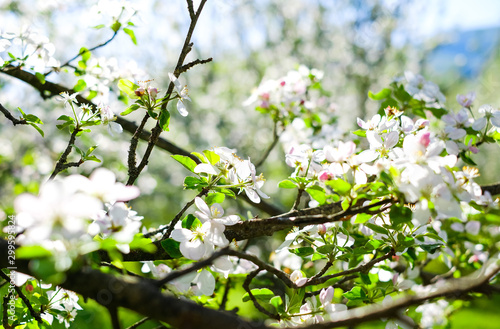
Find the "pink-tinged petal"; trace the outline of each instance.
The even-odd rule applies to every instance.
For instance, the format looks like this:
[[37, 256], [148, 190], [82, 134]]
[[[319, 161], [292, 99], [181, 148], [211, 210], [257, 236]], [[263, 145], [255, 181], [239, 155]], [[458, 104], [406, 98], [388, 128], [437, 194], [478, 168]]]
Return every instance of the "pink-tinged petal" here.
[[193, 237], [194, 233], [191, 231], [187, 229], [181, 228], [183, 229], [174, 229], [171, 234], [171, 238], [175, 240], [176, 241], [181, 242], [190, 241]]
[[334, 288], [330, 286], [326, 289], [322, 289], [320, 293], [320, 298], [321, 304], [324, 304], [328, 302], [331, 302], [334, 295]]
[[200, 259], [205, 255], [206, 251], [206, 249], [204, 243], [199, 239], [193, 239], [195, 240], [182, 242], [180, 245], [180, 250], [183, 256], [189, 259], [195, 260], [199, 260]]
[[233, 263], [230, 261], [228, 256], [222, 256], [213, 261], [213, 265], [217, 270], [224, 271], [228, 271], [232, 269], [233, 267]]

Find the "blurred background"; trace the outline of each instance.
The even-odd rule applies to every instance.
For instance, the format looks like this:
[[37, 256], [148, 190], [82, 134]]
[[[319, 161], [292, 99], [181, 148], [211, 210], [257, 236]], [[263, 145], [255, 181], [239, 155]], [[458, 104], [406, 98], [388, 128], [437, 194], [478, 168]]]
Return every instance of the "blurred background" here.
[[[240, 157], [258, 160], [272, 141], [273, 123], [270, 118], [243, 104], [263, 79], [278, 79], [301, 64], [324, 71], [323, 86], [329, 94], [328, 112], [337, 117], [344, 131], [355, 128], [356, 117], [366, 118], [374, 115], [380, 104], [368, 98], [368, 91], [378, 91], [409, 69], [438, 84], [447, 98], [446, 107], [458, 112], [457, 93], [477, 92], [474, 110], [486, 103], [498, 108], [500, 101], [500, 2], [493, 0], [407, 0], [208, 0], [193, 37], [194, 48], [186, 61], [213, 57], [213, 63], [195, 67], [179, 78], [188, 85], [192, 102], [188, 105], [189, 117], [183, 118], [173, 109], [170, 130], [162, 136], [187, 151], [200, 151], [216, 146], [236, 148]], [[34, 31], [48, 38], [45, 47], [52, 57], [62, 63], [76, 55], [82, 46], [89, 48], [106, 41], [113, 33], [109, 27], [119, 15], [127, 16], [137, 39], [137, 46], [126, 33], [121, 33], [108, 45], [93, 52], [85, 74], [75, 77], [72, 69], [49, 75], [48, 80], [71, 87], [83, 80], [85, 84], [83, 91], [98, 90], [98, 100], [111, 105], [115, 113], [123, 111], [127, 106], [117, 99], [117, 80], [127, 78], [134, 81], [154, 79], [152, 83], [164, 92], [169, 84], [167, 72], [173, 71], [190, 21], [185, 1], [126, 1], [0, 0], [0, 33]], [[0, 102], [12, 111], [20, 106], [25, 112], [38, 115], [44, 122], [45, 139], [29, 127], [14, 127], [5, 119], [0, 119], [0, 208], [7, 214], [12, 211], [12, 202], [16, 195], [25, 192], [36, 193], [40, 184], [46, 180], [67, 143], [69, 132], [56, 130], [53, 124], [59, 116], [69, 111], [53, 98], [44, 102], [33, 88], [0, 73]], [[163, 151], [157, 150], [137, 183], [144, 196], [131, 203], [148, 228], [167, 223], [195, 193], [191, 191], [180, 193], [187, 171]], [[82, 149], [98, 144], [95, 154], [104, 162], [86, 164], [68, 173], [89, 173], [97, 166], [102, 165], [115, 171], [122, 181], [126, 181], [126, 158], [131, 135], [127, 133], [111, 136], [104, 127], [97, 127], [77, 143]], [[271, 197], [270, 202], [287, 211], [296, 195], [278, 190], [277, 183], [290, 175], [291, 169], [284, 164], [284, 153], [279, 143], [260, 170], [268, 180], [262, 189]], [[498, 147], [493, 146], [487, 158], [474, 158], [484, 172], [479, 183], [498, 182]], [[241, 202], [227, 200], [224, 205], [225, 211], [263, 217], [267, 215]], [[489, 308], [490, 302], [473, 309], [473, 317], [486, 319], [484, 329], [500, 318]], [[460, 313], [452, 318], [452, 328], [470, 328], [470, 313]], [[140, 120], [142, 114], [134, 114], [127, 119]], [[7, 52], [1, 52], [0, 57], [7, 61]], [[92, 28], [102, 24], [107, 27], [99, 29]], [[22, 44], [11, 51], [22, 50]], [[267, 239], [270, 248], [275, 245]]]

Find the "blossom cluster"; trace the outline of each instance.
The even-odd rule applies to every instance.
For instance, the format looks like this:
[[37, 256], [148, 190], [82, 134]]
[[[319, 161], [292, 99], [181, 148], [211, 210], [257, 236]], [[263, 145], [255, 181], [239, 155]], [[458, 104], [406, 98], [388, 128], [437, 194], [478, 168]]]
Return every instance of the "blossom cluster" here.
[[236, 150], [230, 149], [226, 147], [215, 147], [209, 154], [215, 154], [217, 158], [212, 162], [204, 156], [199, 157], [202, 162], [195, 167], [193, 173], [200, 174], [212, 175], [216, 177], [216, 181], [224, 177], [227, 181], [223, 187], [228, 188], [237, 188], [241, 191], [244, 191], [249, 199], [255, 203], [259, 203], [262, 198], [270, 198], [260, 189], [263, 187], [265, 180], [262, 174], [257, 176], [255, 165], [249, 160], [244, 160], [236, 155]]
[[99, 248], [99, 243], [93, 237], [99, 234], [104, 238], [111, 238], [115, 240], [121, 251], [128, 252], [128, 243], [132, 242], [133, 235], [139, 232], [140, 220], [123, 202], [136, 198], [139, 194], [138, 188], [133, 186], [127, 186], [117, 182], [114, 173], [104, 168], [98, 168], [88, 178], [80, 175], [73, 175], [60, 179], [49, 181], [41, 186], [38, 197], [31, 194], [22, 194], [17, 197], [14, 204], [18, 219], [17, 223], [20, 234], [17, 238], [17, 243], [22, 246], [40, 246], [54, 257], [56, 271], [64, 271], [70, 268], [73, 259], [80, 255], [90, 252]]

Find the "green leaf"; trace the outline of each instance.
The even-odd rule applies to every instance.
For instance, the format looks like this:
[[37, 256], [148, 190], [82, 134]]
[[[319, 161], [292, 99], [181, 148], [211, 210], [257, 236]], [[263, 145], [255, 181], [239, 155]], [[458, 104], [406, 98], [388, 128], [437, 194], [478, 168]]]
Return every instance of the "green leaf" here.
[[66, 115], [61, 115], [61, 116], [57, 118], [57, 120], [68, 121], [72, 123], [74, 120], [73, 118]]
[[411, 221], [412, 217], [412, 213], [411, 209], [408, 208], [400, 205], [394, 205], [390, 210], [389, 215], [391, 222], [395, 224], [397, 226], [401, 224], [409, 223]]
[[[275, 293], [271, 291], [272, 290], [265, 288], [261, 288], [263, 289], [251, 289], [251, 292], [257, 300], [267, 303], [274, 297], [275, 297]], [[242, 298], [243, 302], [251, 301], [250, 296], [247, 292]]]
[[191, 152], [191, 154], [195, 156], [203, 163], [207, 163], [207, 160], [203, 154], [196, 152]]
[[279, 181], [278, 187], [281, 188], [289, 189], [293, 189], [297, 187], [293, 182], [287, 179], [280, 182]]
[[386, 98], [391, 95], [391, 89], [387, 88], [385, 88], [380, 91], [381, 92], [376, 93], [376, 94], [371, 91], [368, 92], [368, 96], [373, 100], [382, 100]]
[[172, 155], [173, 160], [174, 159], [181, 164], [187, 169], [191, 172], [194, 172], [194, 168], [198, 165], [197, 164], [194, 160], [187, 156], [177, 155]]
[[314, 249], [311, 247], [300, 247], [296, 248], [292, 248], [288, 249], [290, 252], [300, 257], [306, 257], [311, 255], [314, 254]]
[[189, 229], [190, 229], [193, 227], [199, 227], [202, 225], [201, 221], [191, 214], [188, 214], [182, 221], [182, 228]]
[[91, 57], [91, 53], [87, 48], [83, 47], [81, 47], [79, 52], [81, 55], [82, 60], [83, 62], [87, 62], [90, 58]]
[[283, 302], [281, 297], [279, 296], [275, 296], [269, 300], [269, 303], [274, 306], [278, 313], [283, 313], [284, 311]]
[[196, 189], [199, 187], [204, 187], [208, 185], [207, 183], [199, 178], [194, 177], [190, 176], [187, 176], [184, 181], [184, 187], [187, 189]]
[[100, 24], [95, 26], [94, 26], [91, 28], [97, 29], [101, 29], [105, 27], [105, 24]]
[[27, 114], [28, 115], [24, 116], [24, 119], [28, 122], [39, 124], [43, 124], [43, 122], [36, 116], [32, 114]]
[[352, 186], [347, 182], [341, 179], [333, 179], [335, 180], [330, 180], [325, 182], [325, 184], [331, 187], [334, 191], [335, 192], [341, 195], [347, 195], [350, 190], [351, 190]]
[[215, 190], [228, 196], [234, 198], [236, 197], [236, 195], [232, 190], [225, 188], [221, 188], [215, 187]]
[[215, 203], [217, 203], [219, 204], [223, 202], [225, 198], [225, 194], [216, 192], [217, 193], [209, 193], [205, 199], [206, 202], [209, 206]]
[[40, 246], [22, 246], [18, 248], [17, 248], [15, 252], [16, 257], [20, 259], [28, 259], [39, 258], [48, 257], [52, 255], [52, 253], [48, 250]]
[[360, 213], [356, 215], [356, 218], [354, 223], [364, 223], [368, 221], [373, 215], [364, 213]]
[[366, 294], [362, 287], [356, 286], [349, 291], [343, 294], [344, 297], [350, 300], [366, 300], [368, 299]]
[[33, 127], [40, 133], [42, 137], [44, 137], [44, 133], [42, 129], [37, 126], [37, 125], [33, 123], [28, 123]]
[[135, 90], [140, 87], [131, 81], [126, 79], [121, 79], [120, 81], [119, 79], [118, 86], [119, 90], [120, 90], [126, 94], [131, 98], [135, 99], [140, 98], [135, 94]]
[[46, 80], [45, 79], [45, 75], [41, 73], [37, 72], [36, 71], [35, 75], [38, 80], [39, 80], [42, 85], [45, 84]]
[[124, 28], [123, 30], [128, 36], [129, 34], [129, 36], [134, 44], [137, 45], [137, 40], [135, 34], [133, 30], [128, 28]]
[[133, 240], [129, 245], [131, 249], [140, 249], [146, 252], [150, 253], [154, 253], [157, 249], [157, 247], [153, 244], [151, 239], [142, 237], [142, 234], [138, 234], [136, 235], [135, 235]]
[[380, 226], [376, 225], [372, 223], [364, 223], [365, 227], [366, 226], [375, 232], [378, 233], [386, 235], [388, 235], [388, 230]]
[[140, 105], [136, 104], [132, 104], [132, 105], [128, 107], [128, 108], [124, 111], [119, 114], [123, 116], [127, 115], [140, 108]]
[[159, 123], [163, 131], [169, 131], [170, 114], [168, 110], [162, 110], [160, 114], [159, 121]]
[[210, 164], [214, 165], [220, 161], [220, 156], [215, 153], [215, 152], [208, 150], [203, 151], [203, 152], [207, 159], [210, 163]]
[[419, 247], [423, 249], [425, 251], [431, 254], [434, 254], [436, 250], [443, 246], [442, 244], [420, 244]]
[[166, 252], [173, 258], [178, 258], [182, 257], [182, 254], [179, 249], [180, 243], [170, 238], [169, 238], [162, 241], [161, 240], [161, 245]]
[[346, 198], [341, 202], [341, 206], [344, 211], [348, 209], [351, 205], [351, 203], [349, 199], [350, 198]]
[[323, 188], [315, 185], [306, 189], [309, 195], [321, 205], [323, 205], [326, 201], [326, 194]]
[[82, 79], [79, 79], [76, 84], [73, 88], [75, 92], [78, 92], [84, 90], [87, 86], [86, 82]]
[[322, 254], [327, 255], [331, 253], [336, 247], [335, 245], [331, 244], [328, 244], [321, 246], [316, 249], [316, 251]]
[[351, 132], [355, 135], [362, 137], [366, 137], [366, 131], [364, 130], [358, 130]]
[[84, 159], [86, 161], [92, 161], [100, 163], [102, 161], [94, 155], [89, 155], [91, 156], [85, 156]]

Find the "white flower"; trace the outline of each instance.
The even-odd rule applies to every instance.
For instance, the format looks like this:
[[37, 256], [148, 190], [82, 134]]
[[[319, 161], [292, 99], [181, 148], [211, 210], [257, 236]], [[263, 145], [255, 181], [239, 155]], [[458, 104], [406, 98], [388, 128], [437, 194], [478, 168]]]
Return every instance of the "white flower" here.
[[113, 122], [117, 119], [113, 112], [108, 105], [105, 105], [101, 104], [98, 108], [100, 112], [102, 124], [108, 126], [108, 132], [113, 136], [113, 132], [119, 133], [123, 133], [123, 129], [121, 125], [115, 122]]
[[464, 107], [470, 107], [475, 99], [476, 97], [476, 93], [474, 92], [470, 92], [465, 95], [457, 94], [456, 99], [459, 104]]
[[184, 100], [192, 101], [188, 95], [188, 91], [187, 86], [186, 84], [183, 88], [180, 83], [174, 74], [170, 73], [168, 73], [170, 79], [174, 85], [176, 89], [179, 96], [179, 100], [177, 104], [177, 109], [179, 113], [183, 116], [187, 116], [188, 112], [184, 103]]
[[215, 203], [209, 208], [205, 201], [199, 197], [195, 197], [195, 203], [200, 211], [195, 211], [195, 216], [203, 222], [209, 221], [213, 221], [220, 224], [227, 225], [233, 225], [240, 221], [240, 217], [236, 215], [230, 215], [223, 218], [224, 212], [223, 208], [219, 204]]
[[182, 228], [172, 230], [171, 238], [179, 242], [180, 242], [180, 250], [183, 256], [189, 259], [198, 260], [202, 258], [207, 254], [214, 249], [213, 243], [212, 245], [207, 238], [208, 233], [211, 228], [211, 222], [206, 222], [201, 225], [203, 226], [196, 227], [193, 231]]
[[108, 205], [108, 212], [103, 211], [99, 214], [94, 222], [89, 227], [89, 234], [94, 235], [101, 233], [106, 237], [112, 236], [112, 238], [118, 242], [117, 248], [124, 253], [129, 253], [130, 251], [129, 243], [132, 242], [134, 235], [139, 232], [142, 216], [137, 216], [137, 213], [128, 208], [126, 204], [122, 202], [118, 202], [112, 205]]
[[301, 270], [295, 270], [290, 276], [291, 281], [293, 282], [299, 287], [303, 286], [308, 280], [306, 276], [305, 278]]
[[77, 186], [79, 189], [87, 194], [94, 196], [105, 202], [113, 203], [119, 201], [128, 201], [139, 196], [140, 192], [136, 186], [127, 186], [122, 183], [116, 181], [115, 174], [110, 170], [103, 168], [95, 169], [88, 179], [86, 177], [79, 175], [73, 175], [66, 178], [67, 181], [74, 186]]
[[80, 94], [77, 92], [70, 95], [69, 94], [68, 92], [63, 92], [58, 96], [57, 95], [56, 99], [63, 102], [64, 104], [65, 105], [70, 104], [72, 107], [72, 103], [78, 104], [78, 100], [75, 98]]

